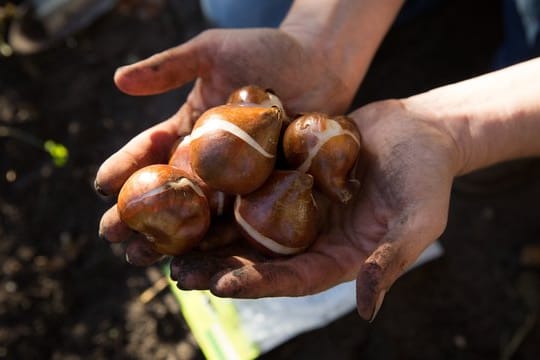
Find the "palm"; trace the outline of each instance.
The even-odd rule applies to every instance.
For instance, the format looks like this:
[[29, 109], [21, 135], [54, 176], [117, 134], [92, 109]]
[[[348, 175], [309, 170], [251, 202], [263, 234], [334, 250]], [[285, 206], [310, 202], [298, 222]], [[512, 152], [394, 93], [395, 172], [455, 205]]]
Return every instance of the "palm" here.
[[[333, 112], [343, 111], [353, 93], [346, 89], [341, 79], [326, 67], [324, 62], [294, 39], [283, 31], [270, 29], [254, 29], [249, 31], [235, 30], [209, 32], [205, 35], [213, 52], [210, 56], [213, 60], [207, 71], [200, 76], [193, 93], [202, 97], [201, 103], [207, 107], [217, 105], [234, 89], [244, 85], [254, 83], [262, 87], [273, 89], [292, 112], [315, 110]], [[214, 46], [211, 42], [219, 42], [220, 46]], [[319, 80], [324, 76], [324, 84]]]

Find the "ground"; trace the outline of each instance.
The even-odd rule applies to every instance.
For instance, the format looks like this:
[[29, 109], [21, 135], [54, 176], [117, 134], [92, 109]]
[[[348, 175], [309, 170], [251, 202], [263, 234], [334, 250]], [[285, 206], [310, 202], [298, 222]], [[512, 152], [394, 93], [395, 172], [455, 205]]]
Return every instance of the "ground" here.
[[[0, 137], [0, 267], [0, 358], [18, 359], [63, 358], [204, 359], [169, 292], [164, 290], [144, 304], [139, 296], [156, 282], [156, 268], [136, 268], [125, 263], [121, 246], [111, 247], [96, 236], [100, 214], [113, 203], [95, 194], [92, 183], [99, 164], [135, 134], [173, 113], [185, 97], [187, 87], [165, 95], [133, 98], [120, 93], [111, 82], [115, 68], [187, 40], [206, 27], [196, 1], [165, 2], [167, 7], [156, 14], [114, 10], [81, 32], [36, 55], [0, 57], [0, 129], [15, 129], [26, 138]], [[374, 323], [365, 323], [354, 311], [325, 327], [300, 335], [261, 357], [268, 360], [325, 358], [350, 359], [540, 359], [540, 274], [537, 265], [525, 266], [522, 255], [540, 240], [540, 161], [533, 159], [503, 165], [455, 180], [447, 229], [440, 240], [445, 250], [444, 256], [403, 276], [393, 287]], [[377, 99], [404, 96], [489, 71], [495, 51], [502, 39], [500, 10], [492, 0], [464, 1], [448, 2], [420, 19], [393, 28], [381, 48], [355, 102], [355, 106]], [[57, 168], [46, 153], [34, 144], [49, 139], [64, 144], [70, 151], [67, 165]]]

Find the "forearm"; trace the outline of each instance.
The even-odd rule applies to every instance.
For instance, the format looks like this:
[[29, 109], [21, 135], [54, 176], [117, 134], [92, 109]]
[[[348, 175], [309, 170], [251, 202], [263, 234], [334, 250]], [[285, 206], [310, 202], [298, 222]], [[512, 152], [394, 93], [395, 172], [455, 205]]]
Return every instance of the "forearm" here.
[[362, 80], [376, 51], [394, 20], [404, 0], [326, 0], [322, 1], [314, 0], [296, 0], [280, 28], [293, 36], [301, 42], [303, 46], [309, 47], [317, 56], [321, 56], [326, 63], [339, 74], [341, 78], [351, 91], [355, 91]]
[[540, 156], [540, 57], [514, 66], [465, 81], [439, 88], [405, 99], [404, 103], [410, 110], [425, 114], [443, 122], [454, 138], [459, 149], [457, 175], [463, 174], [500, 162], [525, 157]]

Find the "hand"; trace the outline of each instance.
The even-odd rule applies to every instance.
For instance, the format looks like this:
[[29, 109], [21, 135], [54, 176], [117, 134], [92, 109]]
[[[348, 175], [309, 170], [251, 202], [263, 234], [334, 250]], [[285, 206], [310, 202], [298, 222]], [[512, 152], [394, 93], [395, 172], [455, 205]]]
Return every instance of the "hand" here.
[[[188, 133], [197, 117], [208, 108], [224, 103], [231, 91], [241, 86], [252, 84], [274, 89], [290, 112], [315, 110], [336, 113], [344, 112], [354, 94], [354, 89], [347, 88], [339, 77], [327, 67], [320, 54], [306, 47], [285, 31], [272, 29], [251, 29], [247, 30], [210, 30], [175, 48], [168, 50], [135, 64], [118, 69], [115, 75], [115, 82], [122, 91], [134, 95], [146, 95], [162, 93], [196, 80], [186, 102], [174, 116], [137, 136], [102, 164], [96, 176], [95, 187], [102, 194], [115, 195], [125, 181], [135, 170], [154, 163], [166, 163], [172, 146], [180, 135]], [[103, 215], [100, 225], [100, 235], [113, 242], [118, 242], [133, 238], [136, 243], [127, 249], [134, 252], [129, 258], [132, 262], [146, 264], [157, 260], [160, 256], [145, 248], [140, 234], [135, 234], [120, 221], [115, 206]]]
[[365, 106], [351, 114], [363, 136], [363, 153], [361, 158], [366, 166], [361, 193], [346, 207], [334, 204], [320, 203], [326, 221], [322, 232], [308, 252], [288, 258], [266, 259], [244, 248], [232, 247], [212, 252], [188, 254], [174, 259], [171, 266], [171, 275], [181, 289], [210, 289], [215, 295], [223, 297], [254, 298], [273, 296], [298, 296], [316, 293], [346, 281], [357, 279], [357, 304], [360, 315], [366, 319], [373, 319], [385, 294], [393, 283], [443, 231], [446, 225], [451, 185], [457, 169], [458, 152], [454, 141], [442, 124], [414, 113], [404, 107], [404, 102], [390, 100]]

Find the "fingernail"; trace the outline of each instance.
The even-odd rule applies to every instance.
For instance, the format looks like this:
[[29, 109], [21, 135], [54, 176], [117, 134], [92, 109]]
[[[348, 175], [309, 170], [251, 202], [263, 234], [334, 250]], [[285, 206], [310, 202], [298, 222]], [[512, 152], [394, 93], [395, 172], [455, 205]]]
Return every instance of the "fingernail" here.
[[181, 272], [177, 277], [175, 281], [176, 281], [176, 285], [178, 289], [183, 290], [194, 290], [198, 289], [197, 282], [194, 277], [189, 274], [188, 274]]
[[382, 270], [378, 264], [369, 262], [371, 263], [365, 263], [359, 273], [357, 280], [357, 306], [359, 315], [367, 321], [371, 322], [375, 317], [382, 303], [385, 294], [385, 290], [381, 288]]
[[230, 274], [230, 269], [225, 271], [224, 271], [214, 277], [218, 279], [216, 280], [210, 289], [211, 293], [218, 297], [233, 297], [239, 297], [242, 291], [242, 285], [239, 279], [235, 276]]
[[127, 251], [125, 254], [125, 261], [131, 265], [139, 267], [146, 267], [156, 263], [161, 260], [165, 258], [165, 256], [164, 255], [160, 255], [154, 258], [142, 259], [137, 259], [137, 255], [133, 260], [129, 255]]
[[98, 235], [100, 239], [105, 241], [110, 242], [108, 237], [105, 234], [104, 227], [105, 229], [104, 222], [104, 217], [102, 217], [99, 222], [98, 229]]
[[107, 241], [107, 239], [105, 235], [104, 236], [103, 227], [103, 217], [102, 217], [99, 222], [98, 229], [98, 237], [102, 240]]
[[383, 289], [379, 294], [377, 298], [373, 312], [369, 320], [367, 321], [372, 322], [373, 322], [381, 307], [386, 293]]
[[106, 192], [104, 190], [98, 183], [97, 180], [94, 180], [94, 188], [97, 193], [102, 196], [107, 197], [110, 195]]
[[128, 263], [135, 266], [144, 267], [152, 265], [165, 258], [165, 255], [155, 252], [153, 249], [144, 247], [147, 245], [142, 245], [142, 243], [132, 242], [126, 249], [125, 254], [125, 258]]
[[109, 242], [107, 238], [100, 229], [98, 232], [98, 236], [102, 241]]
[[175, 281], [178, 281], [179, 275], [181, 269], [181, 265], [179, 263], [180, 260], [177, 260], [177, 258], [173, 258], [170, 265], [170, 278]]

